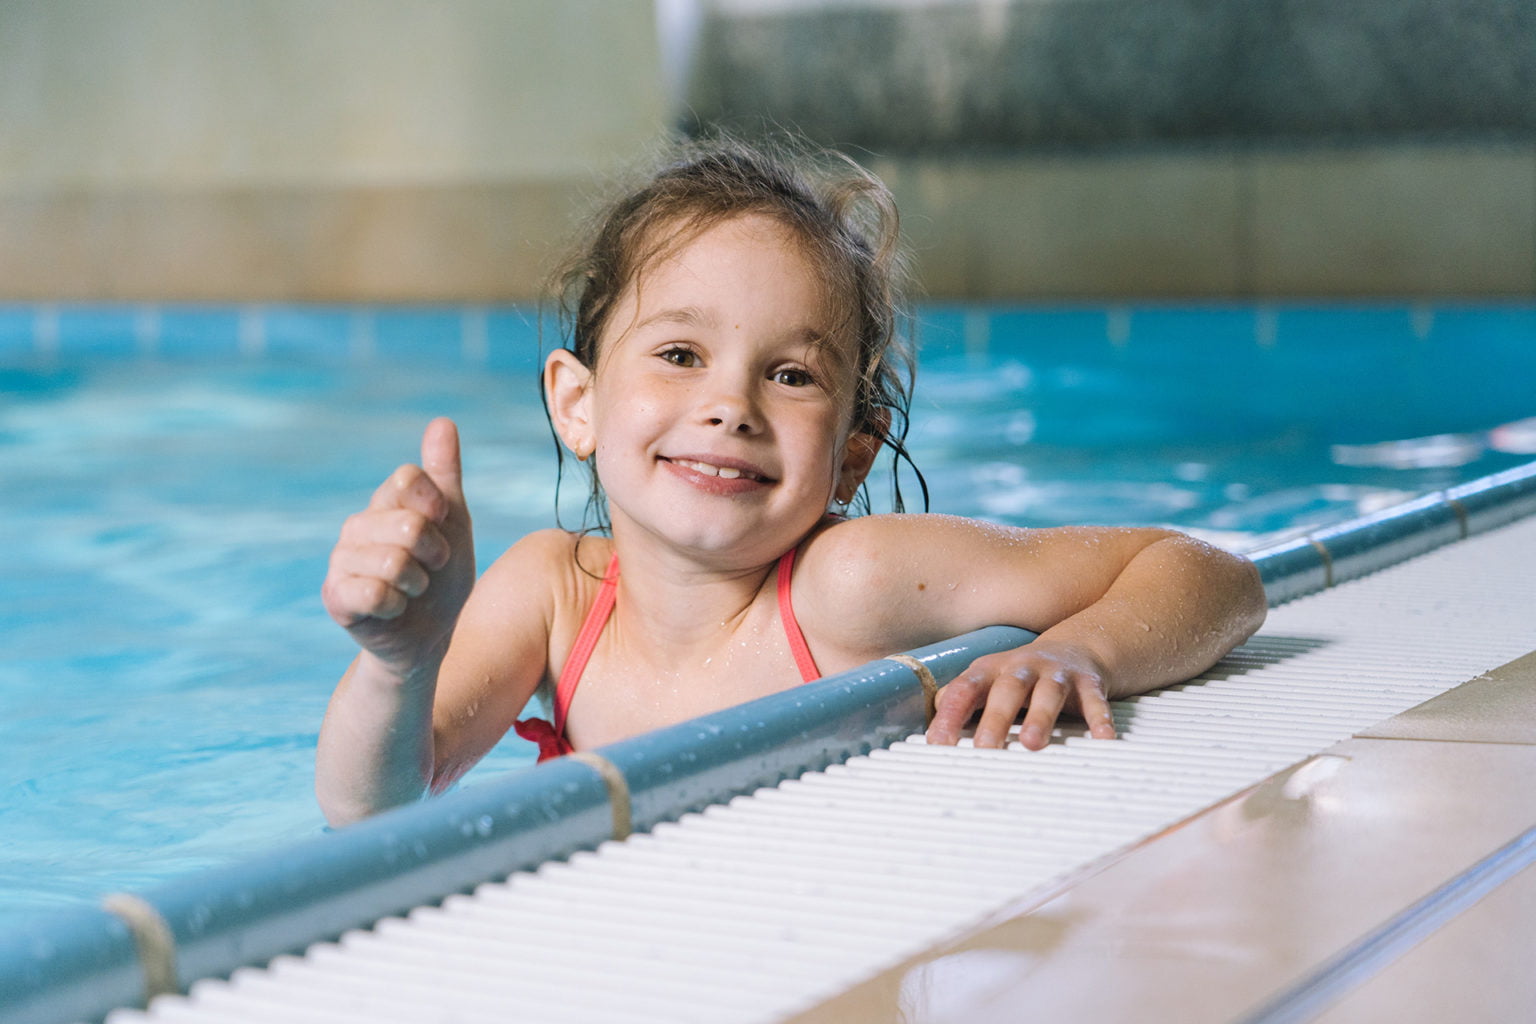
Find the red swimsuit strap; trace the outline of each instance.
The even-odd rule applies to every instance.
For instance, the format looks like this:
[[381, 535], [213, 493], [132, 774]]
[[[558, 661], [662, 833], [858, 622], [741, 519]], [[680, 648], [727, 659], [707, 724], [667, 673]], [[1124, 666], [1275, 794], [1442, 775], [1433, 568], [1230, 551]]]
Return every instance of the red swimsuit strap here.
[[791, 600], [791, 586], [795, 549], [792, 548], [783, 555], [778, 563], [777, 593], [781, 619], [794, 660], [804, 682], [810, 682], [819, 679], [821, 675], [807, 644], [794, 613]]
[[563, 739], [565, 732], [565, 721], [572, 698], [614, 606], [619, 572], [618, 559], [615, 553], [610, 560], [597, 596], [586, 617], [557, 683], [554, 699], [552, 722], [554, 733]]

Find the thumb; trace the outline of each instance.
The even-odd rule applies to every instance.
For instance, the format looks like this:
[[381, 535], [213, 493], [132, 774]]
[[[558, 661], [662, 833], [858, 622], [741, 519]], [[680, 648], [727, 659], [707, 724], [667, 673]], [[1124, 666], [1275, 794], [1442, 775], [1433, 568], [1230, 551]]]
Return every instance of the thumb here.
[[462, 485], [462, 471], [458, 431], [454, 422], [447, 418], [437, 418], [428, 425], [423, 435], [421, 452], [422, 465], [428, 476], [446, 498], [462, 507], [465, 503]]

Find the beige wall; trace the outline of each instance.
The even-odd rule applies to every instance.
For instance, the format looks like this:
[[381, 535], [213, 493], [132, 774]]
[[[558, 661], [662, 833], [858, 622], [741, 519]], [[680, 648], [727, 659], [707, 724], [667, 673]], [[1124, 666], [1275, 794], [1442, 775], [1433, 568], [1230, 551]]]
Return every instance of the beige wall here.
[[935, 297], [992, 298], [1419, 296], [1528, 297], [1536, 294], [1536, 143], [1401, 142], [1370, 145], [1222, 149], [1166, 149], [1110, 155], [885, 161], [875, 164], [895, 192], [925, 287]]
[[575, 198], [600, 174], [652, 142], [666, 121], [653, 12], [650, 0], [0, 0], [0, 296], [50, 298], [485, 298], [527, 291], [529, 271], [566, 232]]
[[[501, 301], [533, 297], [597, 181], [653, 144], [671, 118], [665, 83], [682, 72], [675, 53], [663, 67], [652, 0], [0, 0], [0, 300]], [[926, 293], [935, 298], [1021, 298], [1536, 295], [1536, 145], [1525, 143], [1419, 143], [1275, 148], [1202, 146], [1048, 156], [928, 157], [876, 161], [898, 195]]]
[[129, 187], [456, 182], [563, 175], [601, 165], [649, 137], [663, 118], [654, 25], [649, 0], [9, 0], [0, 5], [0, 184], [11, 191], [66, 186]]

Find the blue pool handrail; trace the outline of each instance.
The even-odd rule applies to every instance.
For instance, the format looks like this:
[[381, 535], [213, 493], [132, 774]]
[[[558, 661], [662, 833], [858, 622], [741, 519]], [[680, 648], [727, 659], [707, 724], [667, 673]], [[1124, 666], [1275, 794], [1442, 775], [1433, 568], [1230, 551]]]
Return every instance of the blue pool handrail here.
[[[120, 1006], [142, 1005], [158, 986], [181, 990], [198, 978], [221, 976], [480, 884], [597, 846], [602, 842], [890, 744], [925, 727], [934, 692], [978, 657], [1028, 643], [1034, 633], [996, 625], [771, 696], [601, 748], [585, 759], [564, 757], [242, 861], [177, 880], [105, 907], [81, 907], [40, 917], [36, 926], [0, 937], [0, 1020], [17, 1024], [54, 1024], [98, 1018]], [[1456, 540], [1536, 513], [1536, 462], [1253, 552], [1271, 606], [1350, 580]]]
[[1403, 503], [1343, 523], [1253, 551], [1248, 556], [1258, 565], [1270, 607], [1374, 572], [1450, 543], [1536, 513], [1536, 461]]

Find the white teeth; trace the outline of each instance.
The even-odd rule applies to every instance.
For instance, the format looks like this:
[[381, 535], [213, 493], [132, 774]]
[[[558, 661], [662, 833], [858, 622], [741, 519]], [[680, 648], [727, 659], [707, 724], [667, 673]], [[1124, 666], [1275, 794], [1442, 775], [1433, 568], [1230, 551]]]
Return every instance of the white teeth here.
[[741, 470], [730, 467], [719, 467], [706, 463], [680, 459], [675, 459], [675, 463], [706, 475], [715, 476], [727, 479], [737, 479], [747, 475]]

